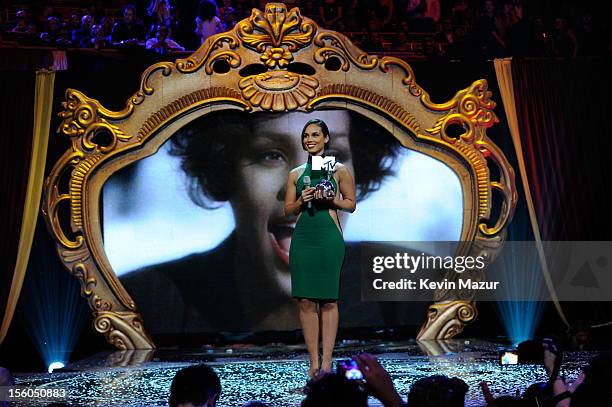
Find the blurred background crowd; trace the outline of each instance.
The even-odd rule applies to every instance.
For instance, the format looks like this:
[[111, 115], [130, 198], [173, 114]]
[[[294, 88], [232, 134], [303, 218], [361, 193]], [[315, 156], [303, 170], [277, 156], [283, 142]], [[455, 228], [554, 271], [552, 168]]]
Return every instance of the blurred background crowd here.
[[[508, 56], [553, 57], [608, 56], [612, 53], [612, 37], [610, 31], [610, 14], [608, 2], [550, 0], [287, 0], [287, 7], [300, 7], [302, 14], [316, 21], [320, 26], [344, 33], [363, 49], [375, 53], [398, 53], [406, 57], [429, 59], [494, 58]], [[18, 3], [6, 1], [0, 2], [0, 45], [46, 46], [63, 48], [124, 49], [142, 48], [161, 54], [194, 51], [208, 36], [231, 29], [236, 23], [250, 14], [252, 8], [265, 9], [266, 0], [139, 0], [131, 1], [24, 0]]]

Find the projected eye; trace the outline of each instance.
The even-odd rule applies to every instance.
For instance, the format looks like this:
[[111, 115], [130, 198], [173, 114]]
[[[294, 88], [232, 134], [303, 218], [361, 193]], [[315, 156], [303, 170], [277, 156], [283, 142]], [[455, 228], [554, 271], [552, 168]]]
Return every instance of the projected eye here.
[[280, 163], [284, 163], [286, 160], [284, 154], [279, 151], [274, 150], [270, 151], [265, 151], [260, 154], [259, 153], [258, 159], [259, 161], [265, 163], [263, 164], [275, 165]]

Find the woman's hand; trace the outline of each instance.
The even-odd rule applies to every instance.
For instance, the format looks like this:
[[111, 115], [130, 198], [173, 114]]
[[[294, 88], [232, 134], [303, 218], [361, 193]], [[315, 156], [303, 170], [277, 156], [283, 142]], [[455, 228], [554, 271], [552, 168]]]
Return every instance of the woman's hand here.
[[556, 367], [559, 350], [556, 344], [553, 339], [549, 338], [543, 338], [542, 345], [544, 350], [544, 354], [543, 363], [548, 375], [550, 380], [556, 379], [556, 377], [552, 377], [553, 374], [559, 374], [558, 365], [555, 373], [555, 367]]
[[[296, 187], [298, 175], [297, 170], [292, 170], [289, 174], [287, 180], [284, 203], [284, 216], [297, 216], [301, 213], [303, 204], [313, 200], [315, 188], [311, 187], [303, 189], [299, 194]], [[295, 199], [297, 195], [299, 199]]]
[[487, 404], [487, 406], [492, 405], [494, 405], [495, 401], [493, 396], [486, 381], [482, 381], [478, 384], [481, 388], [482, 393]]
[[314, 199], [316, 199], [316, 191], [314, 187], [309, 187], [302, 190], [301, 195], [302, 202], [306, 203], [313, 200]]
[[582, 369], [578, 377], [571, 383], [567, 385], [568, 390], [572, 393], [584, 382], [586, 376], [583, 370], [582, 372]]
[[402, 405], [402, 399], [395, 388], [392, 380], [389, 374], [373, 355], [367, 354], [360, 354], [352, 358], [358, 365], [361, 372], [366, 380], [367, 386], [370, 393], [381, 401], [385, 407], [398, 407]]

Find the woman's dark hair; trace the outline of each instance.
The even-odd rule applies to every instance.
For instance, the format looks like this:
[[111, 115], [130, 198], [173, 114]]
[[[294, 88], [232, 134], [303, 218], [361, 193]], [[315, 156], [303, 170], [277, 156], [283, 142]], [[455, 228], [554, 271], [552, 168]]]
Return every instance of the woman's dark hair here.
[[[209, 209], [216, 207], [215, 202], [229, 201], [235, 188], [236, 159], [246, 156], [250, 153], [246, 141], [253, 133], [253, 126], [256, 121], [264, 121], [271, 116], [264, 114], [253, 114], [231, 111], [220, 111], [211, 113], [184, 126], [170, 140], [170, 154], [181, 158], [181, 167], [187, 176], [189, 196], [196, 205]], [[357, 200], [362, 200], [370, 193], [379, 189], [385, 177], [394, 174], [393, 167], [400, 146], [399, 142], [378, 124], [358, 114], [349, 111], [350, 129], [349, 140], [355, 175]]]
[[304, 144], [305, 131], [308, 126], [312, 124], [318, 125], [320, 127], [324, 137], [328, 137], [329, 138], [328, 142], [325, 143], [325, 147], [326, 149], [330, 148], [331, 144], [330, 145], [331, 140], [330, 133], [327, 124], [323, 121], [319, 119], [312, 119], [308, 121], [307, 121], [304, 126], [301, 134], [302, 146], [302, 147], [305, 151]]
[[218, 9], [215, 1], [211, 0], [200, 0], [197, 10], [197, 16], [203, 21], [208, 21], [212, 19], [218, 15]]

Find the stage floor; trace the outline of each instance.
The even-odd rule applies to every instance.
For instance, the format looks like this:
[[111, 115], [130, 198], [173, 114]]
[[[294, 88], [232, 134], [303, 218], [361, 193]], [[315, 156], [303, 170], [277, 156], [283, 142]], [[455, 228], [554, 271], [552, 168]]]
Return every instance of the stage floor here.
[[[182, 367], [203, 361], [214, 367], [221, 379], [222, 391], [219, 406], [240, 406], [247, 401], [255, 399], [265, 401], [271, 406], [298, 406], [304, 397], [301, 390], [305, 384], [308, 366], [307, 355], [304, 346], [271, 345], [265, 346], [239, 346], [185, 350], [134, 351], [105, 353], [71, 364], [51, 374], [36, 373], [16, 375], [17, 385], [60, 387], [67, 389], [69, 396], [66, 401], [74, 405], [119, 406], [166, 406], [172, 377]], [[406, 397], [412, 382], [437, 373], [457, 377], [465, 381], [470, 387], [466, 400], [466, 406], [480, 406], [484, 404], [478, 383], [483, 380], [488, 382], [494, 395], [512, 395], [518, 390], [523, 391], [532, 383], [545, 380], [544, 368], [538, 365], [519, 365], [502, 367], [498, 363], [499, 352], [509, 347], [498, 343], [470, 340], [418, 343], [413, 340], [404, 342], [374, 341], [345, 341], [337, 346], [336, 355], [338, 360], [360, 352], [368, 352], [376, 355], [391, 375], [400, 394]], [[587, 364], [593, 353], [577, 352], [565, 354], [563, 373], [570, 378], [575, 378], [581, 367]], [[19, 405], [45, 405], [50, 402], [28, 402]], [[369, 405], [380, 406], [379, 402], [372, 398]]]

